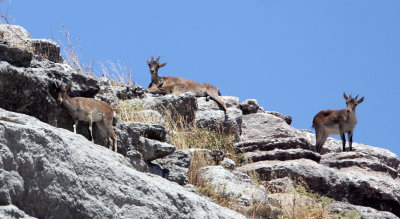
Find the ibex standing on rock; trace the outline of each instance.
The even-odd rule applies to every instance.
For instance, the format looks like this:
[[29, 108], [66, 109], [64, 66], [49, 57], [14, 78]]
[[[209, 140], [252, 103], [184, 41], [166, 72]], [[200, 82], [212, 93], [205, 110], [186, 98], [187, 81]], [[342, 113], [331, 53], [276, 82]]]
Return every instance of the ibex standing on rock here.
[[345, 151], [345, 145], [346, 141], [345, 137], [345, 133], [348, 133], [350, 151], [352, 151], [352, 143], [353, 131], [355, 127], [357, 122], [357, 118], [355, 112], [357, 105], [364, 101], [364, 97], [358, 100], [358, 93], [353, 99], [351, 93], [349, 98], [344, 92], [343, 95], [346, 101], [347, 107], [346, 109], [338, 110], [323, 110], [316, 114], [313, 120], [313, 127], [316, 132], [316, 151], [320, 153], [323, 146], [329, 135], [340, 135], [342, 140], [343, 147], [343, 151]]
[[170, 94], [176, 94], [188, 92], [193, 92], [198, 97], [207, 97], [207, 101], [210, 98], [217, 102], [218, 104], [222, 106], [226, 114], [227, 110], [225, 104], [220, 98], [220, 94], [219, 89], [210, 84], [206, 83], [198, 83], [194, 81], [182, 78], [176, 77], [158, 77], [158, 69], [166, 65], [166, 63], [161, 64], [159, 63], [160, 55], [155, 61], [153, 55], [151, 61], [146, 60], [150, 68], [151, 78], [151, 82], [149, 86], [145, 91], [149, 93]]
[[66, 86], [60, 86], [56, 85], [58, 96], [57, 101], [63, 104], [73, 119], [74, 123], [73, 125], [74, 133], [76, 133], [76, 127], [79, 121], [84, 121], [89, 123], [89, 133], [93, 143], [94, 142], [92, 130], [92, 125], [95, 121], [98, 127], [104, 136], [108, 137], [109, 143], [109, 149], [112, 150], [112, 145], [117, 153], [117, 137], [113, 129], [113, 121], [115, 114], [112, 108], [106, 103], [92, 98], [78, 97], [70, 97], [66, 92], [71, 88], [72, 84], [70, 81]]

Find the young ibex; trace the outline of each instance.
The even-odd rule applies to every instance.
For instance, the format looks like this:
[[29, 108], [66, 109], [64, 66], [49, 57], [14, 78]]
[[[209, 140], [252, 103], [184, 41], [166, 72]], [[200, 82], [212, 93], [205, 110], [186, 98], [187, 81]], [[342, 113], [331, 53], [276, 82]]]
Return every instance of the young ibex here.
[[345, 151], [345, 145], [346, 141], [345, 137], [345, 133], [348, 133], [350, 152], [352, 149], [352, 143], [353, 131], [355, 127], [357, 122], [357, 118], [355, 112], [357, 105], [364, 101], [364, 97], [358, 100], [358, 93], [354, 99], [351, 94], [348, 98], [344, 92], [343, 95], [346, 101], [347, 107], [346, 109], [338, 110], [323, 110], [316, 114], [313, 120], [313, 127], [316, 132], [316, 151], [320, 153], [323, 146], [329, 135], [340, 135], [342, 140], [343, 147], [343, 151]]
[[176, 94], [188, 92], [193, 92], [198, 97], [207, 97], [207, 101], [210, 98], [217, 102], [220, 106], [221, 105], [226, 114], [227, 110], [225, 104], [220, 98], [220, 94], [219, 89], [210, 84], [206, 83], [198, 83], [194, 81], [182, 78], [176, 77], [158, 77], [158, 69], [166, 65], [166, 63], [161, 64], [159, 63], [160, 55], [155, 61], [153, 55], [151, 61], [146, 60], [150, 68], [151, 78], [151, 82], [149, 86], [145, 91], [149, 93], [168, 94]]
[[72, 86], [71, 80], [66, 86], [62, 85], [62, 86], [55, 85], [57, 90], [58, 96], [57, 101], [62, 104], [67, 110], [74, 121], [73, 128], [76, 134], [76, 127], [79, 121], [84, 121], [89, 123], [89, 133], [93, 143], [94, 142], [92, 130], [92, 123], [96, 122], [98, 127], [104, 136], [108, 137], [109, 143], [109, 149], [112, 150], [112, 145], [117, 153], [117, 137], [113, 129], [113, 121], [115, 114], [112, 108], [108, 104], [98, 100], [92, 98], [76, 97], [71, 97], [66, 93]]

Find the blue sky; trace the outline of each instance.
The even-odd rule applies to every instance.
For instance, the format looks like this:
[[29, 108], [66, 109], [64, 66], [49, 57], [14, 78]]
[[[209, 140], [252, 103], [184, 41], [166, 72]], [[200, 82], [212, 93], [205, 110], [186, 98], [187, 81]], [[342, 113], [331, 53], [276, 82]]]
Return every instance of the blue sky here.
[[[282, 1], [274, 0], [240, 1], [236, 0], [224, 1], [113, 1], [43, 1], [29, 1], [13, 0], [8, 13], [15, 19], [13, 23], [23, 26], [36, 38], [66, 39], [60, 34], [62, 23], [69, 30], [74, 44], [79, 48], [81, 61], [85, 62], [89, 59], [96, 63], [119, 63], [132, 69], [133, 79], [136, 83], [145, 87], [150, 83], [150, 76], [146, 60], [153, 54], [162, 56], [160, 61], [169, 63], [158, 73], [165, 76], [176, 76], [210, 83], [219, 88], [223, 95], [236, 96], [243, 100], [254, 97], [265, 110], [276, 111], [293, 116], [293, 127], [311, 129], [312, 117], [322, 109], [345, 109], [345, 102], [342, 95], [344, 91], [358, 93], [366, 99], [357, 109], [358, 123], [354, 133], [354, 141], [389, 149], [399, 155], [400, 151], [399, 128], [400, 62], [400, 0], [376, 1], [356, 1], [352, 0], [326, 1]], [[7, 0], [1, 5], [4, 12]]]

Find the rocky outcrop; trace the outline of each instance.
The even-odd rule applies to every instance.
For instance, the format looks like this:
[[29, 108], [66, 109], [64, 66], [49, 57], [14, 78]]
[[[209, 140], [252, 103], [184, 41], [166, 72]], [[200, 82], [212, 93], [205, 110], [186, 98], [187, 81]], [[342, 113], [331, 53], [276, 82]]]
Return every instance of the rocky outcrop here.
[[178, 150], [168, 156], [155, 160], [149, 164], [149, 172], [163, 177], [167, 179], [180, 185], [186, 185], [188, 181], [188, 177], [187, 173], [189, 172], [189, 166], [191, 161], [191, 157], [189, 152], [180, 150]]
[[194, 121], [195, 116], [195, 112], [197, 109], [197, 101], [195, 96], [191, 93], [186, 93], [174, 95], [167, 95], [163, 96], [148, 94], [144, 94], [142, 99], [131, 99], [126, 102], [131, 105], [140, 110], [146, 109], [159, 111], [162, 115], [169, 114], [170, 118], [176, 119], [174, 118], [184, 119], [188, 122]]
[[28, 215], [24, 212], [17, 208], [16, 206], [12, 205], [6, 205], [4, 206], [0, 206], [0, 218], [10, 218], [27, 219], [33, 219], [36, 217], [32, 217]]
[[0, 201], [1, 205], [13, 204], [29, 215], [40, 218], [94, 218], [98, 217], [111, 218], [245, 218], [239, 214], [217, 205], [212, 202], [158, 176], [137, 172], [124, 157], [105, 148], [94, 144], [82, 136], [75, 134], [64, 129], [59, 129], [28, 116], [10, 112], [0, 109], [0, 153], [1, 168]]
[[238, 138], [241, 132], [242, 116], [242, 112], [239, 108], [239, 99], [236, 97], [224, 96], [220, 96], [226, 105], [227, 109], [226, 116], [224, 111], [219, 108], [220, 107], [216, 102], [211, 100], [207, 101], [205, 97], [197, 98], [198, 109], [195, 113], [195, 121], [198, 126], [206, 129], [235, 135]]
[[239, 172], [227, 170], [220, 166], [209, 166], [203, 168], [199, 170], [199, 178], [205, 182], [208, 182], [217, 193], [221, 196], [225, 196], [228, 201], [232, 201], [236, 208], [242, 211], [247, 211], [246, 206], [249, 206], [255, 203], [264, 204], [268, 204], [267, 192], [264, 186], [258, 185], [247, 175]]
[[246, 100], [241, 103], [240, 104], [240, 108], [242, 111], [244, 115], [256, 113], [260, 110], [259, 109], [258, 101], [254, 99], [250, 99]]
[[315, 135], [307, 130], [299, 130], [289, 126], [289, 118], [278, 113], [266, 112], [262, 113], [243, 115], [241, 141], [235, 144], [237, 150], [253, 162], [238, 168], [239, 171], [246, 172], [256, 171], [262, 180], [266, 182], [271, 191], [281, 193], [288, 192], [287, 188], [295, 188], [296, 181], [301, 180], [312, 190], [324, 196], [328, 196], [339, 202], [361, 207], [355, 209], [361, 216], [363, 213], [362, 206], [374, 209], [378, 212], [388, 211], [400, 216], [400, 195], [399, 160], [396, 155], [387, 150], [357, 143], [353, 143], [354, 152], [341, 152], [341, 141], [329, 138], [323, 147], [321, 155], [314, 152]]
[[[62, 63], [63, 59], [60, 55], [60, 46], [55, 42], [51, 40], [43, 39], [32, 39], [31, 35], [23, 28], [19, 26], [15, 25], [1, 24], [0, 27], [0, 34], [1, 38], [7, 41], [9, 45], [13, 48], [18, 48], [26, 52], [30, 51], [31, 54], [30, 57], [32, 60], [32, 54], [40, 56], [48, 60], [53, 62]], [[27, 67], [29, 66], [29, 62], [27, 65], [19, 65], [17, 66]]]

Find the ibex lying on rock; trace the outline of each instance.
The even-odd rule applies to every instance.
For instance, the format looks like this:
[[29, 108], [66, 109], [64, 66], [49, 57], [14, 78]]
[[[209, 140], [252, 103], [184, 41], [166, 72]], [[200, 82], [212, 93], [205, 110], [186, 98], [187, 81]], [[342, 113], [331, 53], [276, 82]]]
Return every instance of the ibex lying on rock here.
[[103, 135], [107, 136], [109, 141], [109, 149], [112, 150], [112, 145], [117, 153], [117, 138], [115, 133], [113, 129], [113, 121], [115, 114], [112, 108], [106, 103], [92, 98], [78, 97], [71, 97], [66, 93], [72, 86], [71, 80], [66, 86], [61, 86], [55, 85], [57, 90], [58, 96], [57, 101], [63, 104], [73, 119], [74, 123], [73, 125], [74, 133], [76, 133], [76, 127], [79, 121], [84, 121], [89, 123], [89, 133], [93, 143], [94, 142], [92, 130], [92, 123], [96, 122], [98, 127]]
[[340, 135], [342, 140], [343, 147], [343, 151], [345, 151], [345, 145], [346, 141], [345, 137], [345, 133], [348, 133], [350, 152], [352, 149], [352, 143], [353, 131], [355, 127], [357, 122], [357, 118], [355, 112], [357, 105], [364, 101], [364, 97], [358, 100], [357, 101], [358, 95], [354, 98], [350, 95], [349, 99], [344, 92], [343, 95], [346, 101], [347, 107], [346, 109], [338, 110], [323, 110], [316, 114], [313, 120], [313, 127], [316, 132], [316, 151], [320, 153], [323, 145], [327, 139], [329, 135]]
[[158, 77], [158, 69], [166, 65], [166, 63], [160, 64], [159, 61], [160, 55], [155, 61], [153, 55], [151, 61], [146, 60], [150, 68], [151, 78], [151, 82], [149, 86], [145, 91], [149, 93], [168, 94], [176, 94], [188, 92], [193, 92], [198, 97], [207, 97], [207, 101], [210, 98], [217, 102], [218, 104], [222, 106], [226, 114], [227, 110], [225, 104], [220, 98], [220, 94], [219, 89], [210, 84], [206, 83], [198, 83], [194, 81], [182, 78], [176, 77]]

